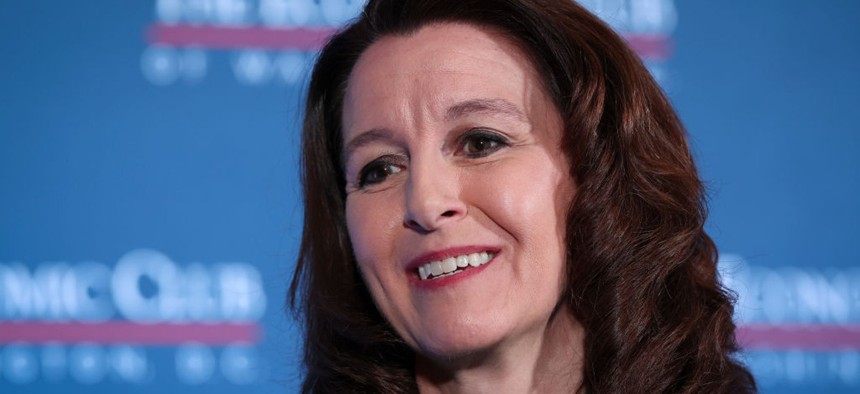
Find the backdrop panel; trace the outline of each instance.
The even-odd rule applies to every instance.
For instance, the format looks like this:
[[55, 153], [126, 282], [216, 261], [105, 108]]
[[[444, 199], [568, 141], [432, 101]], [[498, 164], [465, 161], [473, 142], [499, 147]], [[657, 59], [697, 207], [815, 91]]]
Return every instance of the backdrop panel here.
[[[56, 393], [67, 391], [173, 393], [295, 392], [299, 379], [300, 330], [284, 307], [285, 291], [294, 265], [301, 229], [301, 195], [298, 187], [297, 150], [303, 88], [316, 51], [327, 35], [359, 12], [361, 0], [169, 0], [125, 2], [92, 0], [88, 1], [0, 1], [0, 392]], [[738, 292], [739, 339], [747, 346], [746, 357], [765, 392], [858, 392], [860, 386], [860, 235], [856, 225], [860, 220], [860, 76], [860, 3], [844, 0], [813, 2], [798, 0], [687, 2], [668, 0], [592, 0], [582, 2], [625, 35], [669, 94], [690, 132], [691, 142], [711, 197], [710, 231], [722, 251], [720, 267], [725, 282]]]

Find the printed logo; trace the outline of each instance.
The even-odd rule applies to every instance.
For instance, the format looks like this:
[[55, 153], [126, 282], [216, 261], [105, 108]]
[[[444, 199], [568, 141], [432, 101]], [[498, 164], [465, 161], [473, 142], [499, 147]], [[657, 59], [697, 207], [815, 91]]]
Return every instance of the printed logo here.
[[47, 381], [63, 381], [67, 379], [84, 384], [100, 383], [106, 379], [129, 383], [147, 383], [155, 377], [156, 364], [148, 357], [151, 352], [174, 349], [173, 372], [179, 381], [188, 384], [203, 384], [220, 372], [224, 380], [233, 384], [245, 384], [257, 381], [260, 367], [255, 347], [263, 337], [259, 323], [267, 306], [260, 274], [254, 266], [240, 262], [208, 264], [196, 263], [180, 265], [156, 250], [138, 249], [123, 255], [113, 267], [97, 262], [66, 263], [60, 262], [41, 263], [31, 268], [21, 263], [0, 263], [0, 374], [10, 383], [25, 384], [41, 378]]
[[[155, 5], [155, 21], [146, 29], [146, 38], [149, 44], [140, 57], [143, 76], [154, 85], [163, 86], [199, 83], [205, 79], [219, 53], [227, 53], [234, 80], [243, 86], [267, 86], [274, 84], [296, 86], [302, 83], [309, 74], [314, 55], [329, 36], [340, 26], [357, 16], [366, 2], [359, 0], [156, 0]], [[643, 59], [658, 81], [663, 81], [665, 74], [664, 66], [672, 51], [672, 34], [677, 23], [677, 15], [673, 0], [589, 0], [580, 3], [602, 18], [625, 37], [632, 47]]]

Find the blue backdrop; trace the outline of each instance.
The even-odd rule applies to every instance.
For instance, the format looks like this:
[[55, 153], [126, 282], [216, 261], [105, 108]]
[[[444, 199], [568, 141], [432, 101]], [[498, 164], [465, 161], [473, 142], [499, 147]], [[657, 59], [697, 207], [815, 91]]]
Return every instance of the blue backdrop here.
[[[0, 1], [0, 392], [175, 392], [294, 392], [299, 380], [299, 333], [283, 302], [300, 238], [301, 216], [297, 150], [303, 86], [320, 37], [358, 12], [359, 0], [169, 0], [125, 2], [92, 0], [88, 1]], [[745, 355], [765, 392], [860, 391], [860, 236], [860, 218], [860, 23], [860, 2], [784, 0], [701, 2], [662, 0], [594, 0], [582, 2], [626, 35], [664, 86], [689, 130], [691, 143], [711, 197], [710, 233], [720, 246], [723, 280], [739, 293], [739, 338], [749, 347]]]

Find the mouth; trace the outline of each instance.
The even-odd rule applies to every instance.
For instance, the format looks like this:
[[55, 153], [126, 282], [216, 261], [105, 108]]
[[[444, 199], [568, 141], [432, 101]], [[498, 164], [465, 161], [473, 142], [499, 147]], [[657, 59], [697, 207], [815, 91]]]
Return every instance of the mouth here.
[[471, 268], [476, 268], [486, 264], [492, 260], [496, 253], [489, 251], [484, 251], [467, 254], [463, 254], [449, 257], [439, 260], [434, 260], [421, 265], [417, 269], [418, 278], [422, 281], [429, 281], [459, 274]]

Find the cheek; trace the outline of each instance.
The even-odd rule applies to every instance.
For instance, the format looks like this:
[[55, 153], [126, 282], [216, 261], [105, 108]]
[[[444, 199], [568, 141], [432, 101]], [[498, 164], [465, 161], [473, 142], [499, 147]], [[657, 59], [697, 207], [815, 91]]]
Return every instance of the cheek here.
[[373, 230], [373, 215], [369, 215], [366, 209], [361, 209], [363, 205], [360, 198], [351, 197], [347, 199], [346, 208], [346, 218], [348, 231], [354, 254], [360, 265], [363, 269], [363, 262], [368, 260], [373, 250], [384, 242], [375, 235], [379, 233]]
[[554, 240], [558, 238], [559, 222], [563, 221], [565, 208], [569, 197], [565, 185], [565, 180], [554, 163], [541, 156], [531, 156], [532, 160], [520, 160], [495, 168], [476, 177], [475, 181], [477, 200], [491, 220], [497, 223], [519, 240], [533, 242], [548, 235]]
[[[523, 286], [534, 289], [533, 297], [554, 305], [563, 285], [566, 258], [565, 225], [566, 211], [573, 194], [572, 181], [568, 180], [558, 166], [545, 155], [532, 155], [526, 159], [486, 172], [475, 181], [481, 191], [478, 198], [481, 210], [500, 231], [502, 236], [509, 240], [513, 246], [515, 281], [509, 286]], [[547, 298], [539, 297], [538, 293], [544, 294]]]
[[376, 265], [383, 264], [391, 260], [395, 243], [392, 223], [399, 223], [396, 214], [396, 209], [379, 200], [376, 195], [362, 195], [347, 197], [346, 208], [347, 227], [354, 254], [358, 262], [363, 275], [367, 278], [370, 270], [374, 269]]
[[399, 311], [403, 309], [397, 307], [397, 301], [405, 299], [404, 287], [406, 282], [398, 274], [398, 264], [395, 258], [395, 247], [397, 243], [397, 233], [393, 223], [400, 225], [403, 217], [398, 215], [398, 210], [385, 202], [379, 195], [363, 195], [347, 198], [346, 215], [348, 232], [360, 274], [378, 309], [396, 327], [400, 326], [396, 323], [403, 320]]

